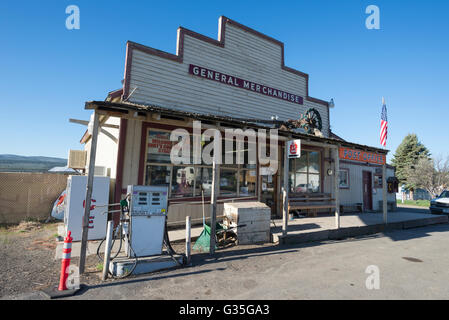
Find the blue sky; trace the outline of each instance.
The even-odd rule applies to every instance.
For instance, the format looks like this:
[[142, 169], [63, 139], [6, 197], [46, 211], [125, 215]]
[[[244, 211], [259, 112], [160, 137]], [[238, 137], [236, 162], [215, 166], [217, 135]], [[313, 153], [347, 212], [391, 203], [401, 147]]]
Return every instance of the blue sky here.
[[[84, 131], [82, 126], [69, 123], [68, 118], [89, 119], [89, 112], [84, 110], [85, 101], [105, 98], [108, 91], [120, 88], [123, 79], [126, 41], [130, 40], [162, 50], [174, 53], [176, 46], [176, 29], [182, 26], [214, 38], [217, 38], [218, 18], [223, 15], [277, 39], [285, 43], [285, 64], [310, 75], [309, 92], [311, 96], [326, 100], [333, 98], [337, 107], [331, 111], [331, 125], [334, 132], [353, 142], [379, 147], [379, 130], [382, 96], [386, 97], [389, 125], [387, 147], [391, 151], [390, 158], [405, 135], [414, 132], [434, 155], [448, 155], [449, 83], [449, 1], [440, 0], [428, 1], [375, 0], [362, 1], [171, 1], [167, 3], [162, 1], [17, 1], [3, 0], [0, 4], [0, 68], [1, 72], [0, 83], [1, 92], [0, 109], [2, 115], [0, 153], [67, 157], [68, 149], [81, 149], [79, 141]], [[81, 30], [66, 30], [66, 7], [73, 4], [80, 8]], [[368, 30], [365, 26], [367, 5], [377, 5], [380, 9], [380, 30]]]

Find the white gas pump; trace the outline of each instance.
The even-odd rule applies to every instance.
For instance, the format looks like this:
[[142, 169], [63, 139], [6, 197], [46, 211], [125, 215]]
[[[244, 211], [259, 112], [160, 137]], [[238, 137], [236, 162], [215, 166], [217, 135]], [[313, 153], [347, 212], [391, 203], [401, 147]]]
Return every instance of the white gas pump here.
[[160, 255], [162, 251], [164, 236], [167, 209], [168, 203], [168, 188], [164, 186], [149, 186], [129, 185], [127, 191], [129, 198], [129, 224], [125, 241], [125, 252], [129, 258], [148, 257], [146, 256]]

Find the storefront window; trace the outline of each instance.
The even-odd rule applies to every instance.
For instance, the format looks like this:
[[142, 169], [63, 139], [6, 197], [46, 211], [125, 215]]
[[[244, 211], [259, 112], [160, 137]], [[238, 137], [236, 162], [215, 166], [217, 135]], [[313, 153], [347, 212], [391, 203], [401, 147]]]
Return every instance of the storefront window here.
[[295, 187], [294, 192], [308, 192], [308, 186], [307, 177], [307, 173], [301, 172], [296, 172], [295, 177]]
[[179, 166], [174, 166], [173, 169], [172, 181], [171, 192], [171, 196], [175, 198], [180, 197], [193, 197], [193, 190], [194, 186], [193, 186], [195, 178], [195, 171], [193, 166], [185, 166], [187, 167]]
[[211, 195], [212, 187], [212, 168], [208, 167], [197, 167], [196, 169], [195, 186], [195, 194], [196, 196], [200, 196], [202, 194], [202, 190], [204, 190], [204, 195]]
[[320, 153], [318, 152], [309, 152], [308, 155], [308, 172], [311, 174], [319, 174], [320, 172], [321, 163], [320, 160]]
[[307, 177], [309, 178], [308, 183], [308, 192], [310, 192], [315, 193], [320, 191], [320, 176], [315, 174], [311, 174]]
[[146, 181], [147, 185], [164, 185], [169, 186], [170, 182], [170, 175], [171, 167], [169, 166], [157, 166], [159, 165], [153, 166], [149, 165], [147, 166], [146, 175]]
[[382, 179], [382, 175], [376, 174], [374, 176], [374, 188], [382, 188], [383, 186]]
[[239, 189], [239, 195], [242, 196], [254, 196], [256, 193], [256, 184], [257, 174], [256, 170], [241, 170], [240, 172]]
[[227, 170], [223, 168], [224, 169], [220, 169], [220, 195], [223, 196], [236, 196], [237, 194], [237, 171], [235, 170]]
[[289, 175], [290, 179], [289, 183], [291, 192], [311, 192], [313, 193], [320, 192], [321, 188], [321, 153], [317, 151], [313, 151], [301, 150], [301, 157], [297, 159], [291, 159], [289, 163]]
[[349, 189], [349, 169], [340, 168], [339, 173], [339, 187], [343, 189]]
[[[205, 196], [210, 196], [213, 187], [212, 176], [212, 166], [201, 164], [184, 164], [176, 165], [171, 162], [170, 155], [172, 147], [176, 142], [170, 141], [170, 132], [166, 131], [149, 129], [147, 137], [147, 151], [145, 178], [145, 185], [166, 185], [169, 189], [169, 198], [177, 198], [196, 197], [201, 196], [203, 190]], [[231, 197], [242, 196], [254, 196], [258, 193], [256, 191], [257, 179], [257, 162], [249, 161], [248, 150], [253, 147], [256, 151], [256, 146], [249, 147], [246, 140], [240, 151], [243, 156], [244, 163], [239, 165], [237, 163], [237, 144], [234, 140], [234, 150], [229, 152], [232, 158], [233, 164], [225, 164], [225, 157], [227, 154], [223, 145], [222, 157], [223, 163], [220, 167], [219, 188], [219, 195]], [[192, 136], [190, 136], [190, 142], [192, 147]]]

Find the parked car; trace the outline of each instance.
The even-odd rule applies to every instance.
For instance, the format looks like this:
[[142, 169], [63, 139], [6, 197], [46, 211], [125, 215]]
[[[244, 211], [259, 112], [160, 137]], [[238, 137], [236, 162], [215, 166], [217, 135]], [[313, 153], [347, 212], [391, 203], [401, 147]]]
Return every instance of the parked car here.
[[430, 208], [431, 213], [445, 213], [449, 214], [449, 190], [445, 190], [436, 198], [430, 201], [430, 205], [429, 210]]

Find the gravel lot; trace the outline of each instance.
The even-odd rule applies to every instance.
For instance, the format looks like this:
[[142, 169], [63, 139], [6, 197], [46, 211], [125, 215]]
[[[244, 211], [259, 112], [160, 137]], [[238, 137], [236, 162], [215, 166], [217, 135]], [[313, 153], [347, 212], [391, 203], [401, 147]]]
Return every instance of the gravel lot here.
[[[0, 297], [25, 293], [42, 289], [46, 287], [58, 285], [59, 280], [61, 261], [54, 259], [55, 255], [57, 228], [60, 223], [54, 223], [42, 224], [34, 222], [24, 222], [17, 226], [0, 229]], [[86, 262], [86, 275], [82, 275], [82, 283], [91, 284], [99, 283], [101, 274], [97, 269], [98, 260], [96, 256], [89, 256]], [[78, 258], [73, 258], [71, 263], [78, 265]]]
[[[7, 228], [0, 228], [0, 298], [5, 298], [29, 293], [53, 286], [57, 286], [59, 282], [61, 264], [61, 260], [55, 260], [55, 249], [57, 245], [57, 231], [58, 227], [63, 222], [45, 224], [34, 222], [22, 222], [20, 225]], [[94, 285], [104, 283], [101, 279], [102, 275], [101, 269], [98, 269], [100, 262], [96, 255], [89, 255], [86, 260], [85, 274], [81, 276], [80, 283], [87, 285]], [[173, 248], [176, 252], [184, 253], [185, 249], [185, 242], [172, 243]], [[79, 258], [75, 257], [71, 261], [72, 265], [79, 265]], [[118, 279], [108, 279], [108, 283], [118, 281]], [[127, 279], [135, 278], [135, 276], [131, 276]]]

